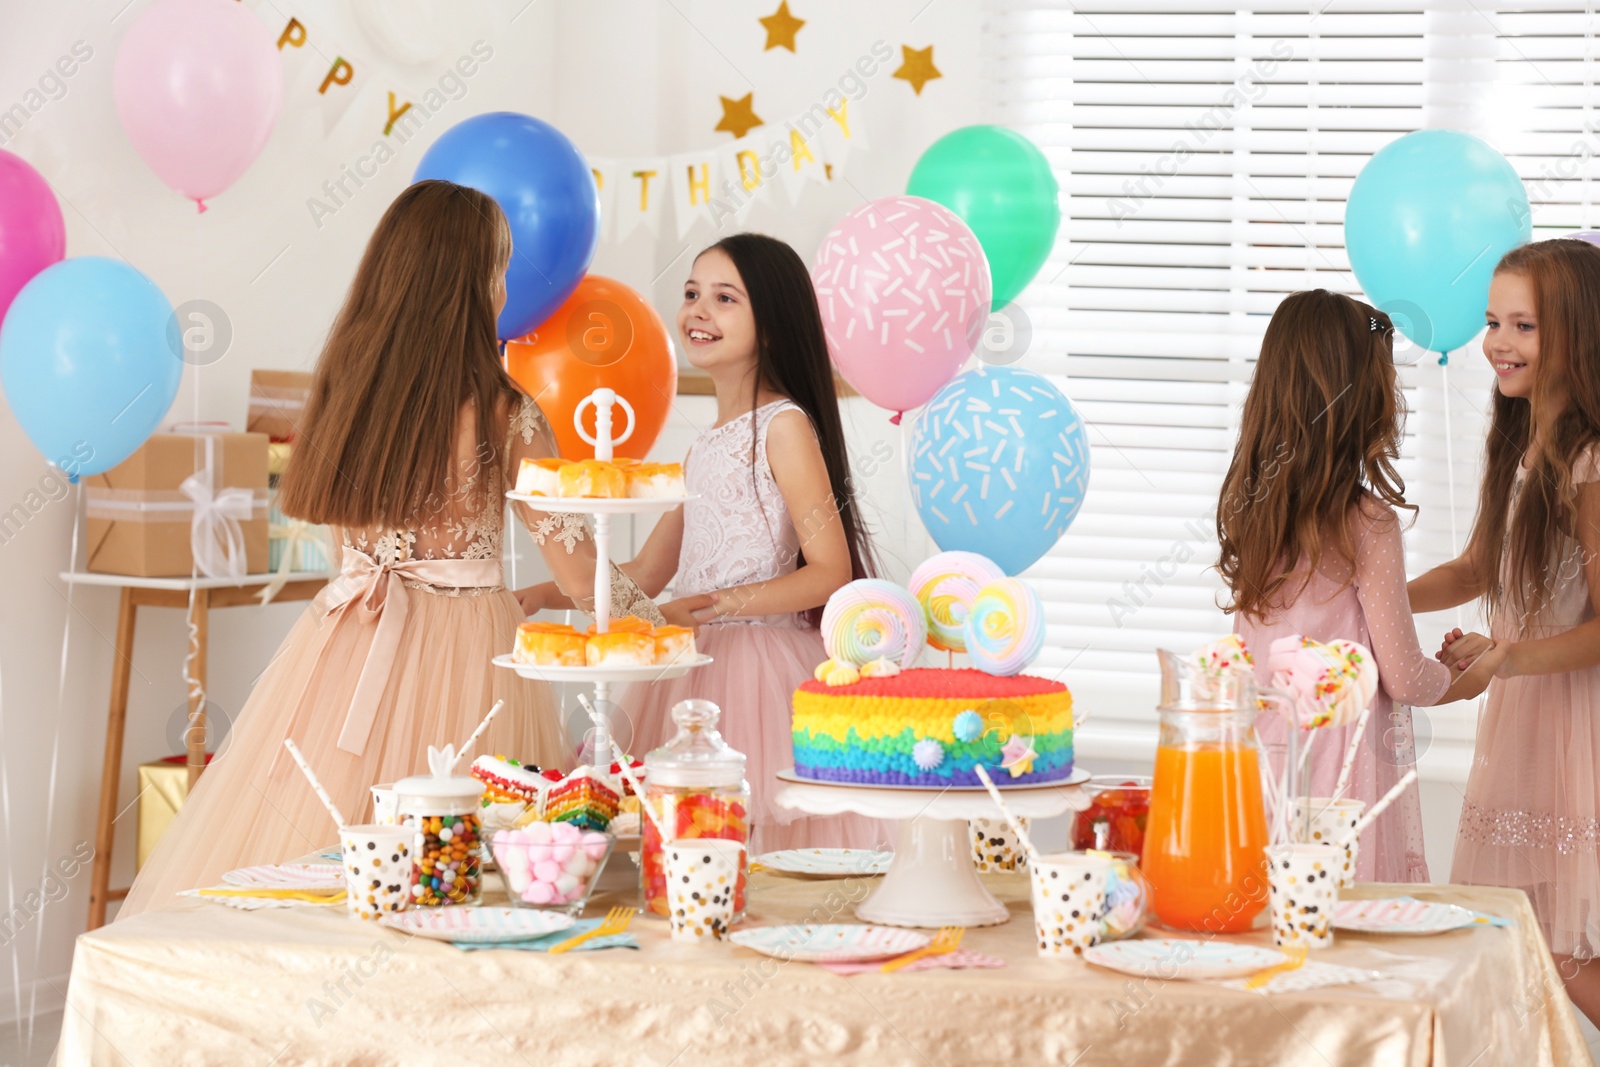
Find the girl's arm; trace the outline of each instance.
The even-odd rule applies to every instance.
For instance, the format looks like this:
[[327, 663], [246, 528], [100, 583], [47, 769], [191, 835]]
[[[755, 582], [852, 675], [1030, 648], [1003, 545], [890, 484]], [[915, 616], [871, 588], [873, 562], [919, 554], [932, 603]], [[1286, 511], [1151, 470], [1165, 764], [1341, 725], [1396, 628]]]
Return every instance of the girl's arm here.
[[[635, 559], [617, 565], [617, 570], [633, 581], [644, 594], [652, 599], [660, 594], [676, 572], [683, 533], [683, 515], [680, 507], [664, 515], [654, 527], [643, 548]], [[541, 610], [571, 610], [578, 606], [562, 592], [557, 582], [552, 581], [514, 591], [525, 613], [531, 615]]]
[[[592, 535], [581, 516], [538, 512], [521, 502], [514, 502], [513, 509], [540, 549], [561, 594], [585, 612], [593, 612], [596, 554]], [[559, 456], [555, 440], [542, 413], [532, 399], [524, 397], [510, 415], [508, 458], [505, 471], [506, 489], [513, 487], [522, 459]], [[611, 576], [611, 616], [637, 615], [657, 625], [665, 621], [654, 603], [633, 581], [613, 566]], [[525, 611], [529, 601], [523, 600]]]
[[714, 603], [693, 613], [700, 622], [727, 615], [747, 617], [801, 612], [823, 605], [834, 592], [851, 580], [852, 570], [848, 541], [842, 526], [821, 449], [808, 418], [802, 411], [788, 410], [774, 416], [767, 434], [767, 457], [777, 485], [787, 507], [806, 563], [791, 573], [769, 581], [720, 590], [713, 594]]
[[1398, 703], [1423, 706], [1440, 703], [1452, 682], [1450, 670], [1421, 650], [1407, 597], [1400, 523], [1388, 507], [1366, 500], [1358, 512], [1361, 532], [1356, 539], [1355, 583], [1384, 690]]
[[1458, 558], [1431, 569], [1408, 583], [1407, 590], [1411, 612], [1419, 614], [1452, 608], [1483, 596], [1486, 592], [1478, 578], [1475, 563], [1476, 543], [1470, 538], [1466, 550]]

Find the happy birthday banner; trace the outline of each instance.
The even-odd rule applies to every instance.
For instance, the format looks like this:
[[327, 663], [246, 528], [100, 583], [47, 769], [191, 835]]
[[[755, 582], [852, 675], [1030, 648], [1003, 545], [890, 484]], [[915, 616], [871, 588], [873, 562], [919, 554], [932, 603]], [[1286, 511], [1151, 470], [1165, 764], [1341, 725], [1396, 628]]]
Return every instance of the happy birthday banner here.
[[[867, 144], [855, 101], [831, 90], [828, 98], [783, 121], [759, 126], [726, 144], [678, 154], [631, 157], [588, 157], [600, 197], [602, 238], [621, 241], [641, 226], [658, 235], [669, 212], [680, 240], [700, 220], [720, 229], [728, 220], [741, 221], [752, 203], [771, 199], [780, 185], [792, 207], [810, 186], [824, 186], [843, 177], [852, 149]], [[275, 38], [285, 62], [285, 82], [291, 96], [316, 99], [327, 136], [349, 116], [371, 128], [376, 139], [367, 158], [388, 159], [435, 115], [465, 97], [470, 79], [496, 56], [493, 46], [481, 40], [427, 84], [409, 84], [381, 62], [348, 47], [302, 7], [274, 7], [286, 19]], [[465, 108], [450, 123], [469, 117]]]
[[860, 118], [848, 97], [831, 106], [821, 103], [782, 122], [758, 128], [728, 144], [673, 155], [627, 158], [588, 157], [601, 197], [603, 237], [621, 241], [642, 225], [655, 234], [661, 233], [663, 220], [670, 212], [681, 240], [698, 221], [720, 229], [727, 220], [741, 220], [750, 204], [774, 196], [773, 190], [781, 186], [791, 206], [797, 203], [808, 186], [823, 186], [842, 178], [852, 149], [866, 146]]

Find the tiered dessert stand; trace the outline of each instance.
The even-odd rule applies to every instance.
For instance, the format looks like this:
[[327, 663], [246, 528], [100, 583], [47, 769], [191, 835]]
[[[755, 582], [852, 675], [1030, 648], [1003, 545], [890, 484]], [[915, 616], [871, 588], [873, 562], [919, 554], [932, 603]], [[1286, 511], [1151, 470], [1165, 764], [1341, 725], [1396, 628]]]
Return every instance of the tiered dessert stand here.
[[[817, 815], [851, 813], [899, 822], [894, 860], [878, 887], [854, 909], [858, 918], [870, 923], [907, 927], [982, 926], [1006, 923], [1010, 913], [986, 889], [973, 866], [967, 821], [973, 819], [1000, 819], [1001, 813], [984, 788], [901, 788], [816, 781], [799, 777], [791, 770], [777, 775], [785, 783], [774, 798], [778, 806]], [[1091, 776], [1080, 766], [1066, 780], [1001, 788], [1008, 808], [1018, 817], [1040, 819], [1086, 809], [1090, 799], [1079, 786]]]
[[[494, 657], [494, 665], [515, 670], [520, 676], [540, 681], [585, 683], [594, 685], [598, 716], [593, 737], [593, 765], [603, 770], [611, 761], [610, 687], [614, 684], [661, 681], [680, 677], [690, 670], [712, 663], [711, 656], [699, 655], [665, 664], [628, 667], [563, 667], [518, 663], [510, 654]], [[560, 498], [512, 492], [507, 498], [546, 513], [586, 514], [592, 517], [596, 552], [594, 617], [596, 633], [608, 632], [611, 620], [610, 547], [610, 518], [615, 515], [632, 515], [668, 511], [685, 503], [691, 496], [664, 498]], [[614, 446], [626, 442], [634, 431], [635, 421], [632, 406], [608, 387], [595, 390], [579, 404], [573, 416], [578, 436], [595, 447], [595, 459], [611, 462]], [[620, 407], [627, 419], [621, 436], [612, 437], [614, 407]], [[595, 412], [595, 433], [590, 436], [583, 421], [589, 407]]]

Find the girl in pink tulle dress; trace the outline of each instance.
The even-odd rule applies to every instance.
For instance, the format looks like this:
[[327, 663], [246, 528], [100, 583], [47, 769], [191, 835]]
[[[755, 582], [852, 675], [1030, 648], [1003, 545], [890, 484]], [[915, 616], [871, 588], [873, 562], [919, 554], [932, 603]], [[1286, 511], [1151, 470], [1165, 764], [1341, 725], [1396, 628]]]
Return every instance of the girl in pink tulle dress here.
[[1450, 880], [1521, 888], [1531, 901], [1572, 1001], [1594, 1023], [1600, 1020], [1600, 883], [1600, 514], [1600, 249], [1578, 240], [1548, 240], [1524, 246], [1505, 255], [1492, 280], [1483, 349], [1497, 376], [1477, 517], [1464, 555], [1414, 580], [1410, 597], [1416, 610], [1439, 610], [1482, 597], [1490, 619], [1489, 637], [1452, 631], [1439, 655], [1451, 669], [1462, 669], [1494, 641], [1506, 650], [1478, 721], [1475, 754], [1464, 796]]
[[[1380, 682], [1346, 796], [1372, 804], [1415, 764], [1410, 705], [1431, 705], [1475, 695], [1487, 685], [1490, 663], [1452, 682], [1449, 671], [1422, 652], [1407, 601], [1401, 530], [1394, 509], [1405, 507], [1402, 484], [1390, 464], [1397, 452], [1403, 408], [1392, 360], [1392, 325], [1385, 314], [1341, 294], [1318, 290], [1293, 294], [1281, 303], [1268, 326], [1241, 419], [1241, 433], [1218, 505], [1219, 570], [1232, 592], [1236, 632], [1254, 652], [1259, 683], [1268, 684], [1267, 654], [1273, 641], [1293, 633], [1322, 642], [1343, 638], [1369, 647], [1379, 668]], [[1361, 836], [1357, 878], [1390, 882], [1428, 882], [1418, 793], [1410, 788]], [[1311, 756], [1309, 795], [1329, 796], [1334, 790], [1353, 727], [1324, 727]], [[1282, 739], [1282, 719], [1264, 715], [1259, 734], [1269, 753]]]
[[[686, 490], [697, 498], [660, 520], [638, 557], [620, 568], [652, 595], [672, 581], [675, 598], [661, 607], [669, 623], [697, 627], [697, 647], [715, 661], [678, 679], [633, 687], [621, 696], [621, 709], [634, 726], [633, 751], [642, 755], [675, 735], [669, 709], [691, 696], [711, 700], [721, 707], [720, 731], [729, 744], [748, 756], [747, 775], [752, 791], [752, 852], [806, 846], [873, 847], [889, 842], [876, 823], [857, 816], [810, 817], [776, 806], [777, 773], [792, 766], [791, 693], [827, 658], [816, 620], [832, 592], [867, 572], [872, 554], [851, 488], [834, 384], [814, 294], [805, 265], [787, 244], [761, 235], [739, 233], [705, 250], [694, 262], [676, 322], [689, 361], [714, 379], [718, 421], [695, 440], [685, 461]], [[523, 596], [524, 609], [562, 606], [548, 587], [535, 587], [552, 594]]]

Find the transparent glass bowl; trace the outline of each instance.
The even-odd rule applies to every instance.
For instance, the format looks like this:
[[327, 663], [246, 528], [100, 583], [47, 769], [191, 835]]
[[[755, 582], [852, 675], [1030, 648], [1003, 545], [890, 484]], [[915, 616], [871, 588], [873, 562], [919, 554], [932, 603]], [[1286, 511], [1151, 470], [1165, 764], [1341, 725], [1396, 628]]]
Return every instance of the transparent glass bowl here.
[[[617, 841], [613, 834], [584, 830], [578, 842], [528, 840], [528, 829], [496, 831], [490, 838], [490, 849], [511, 906], [562, 911], [575, 916], [583, 910], [600, 879]], [[530, 824], [555, 828], [565, 824]]]

